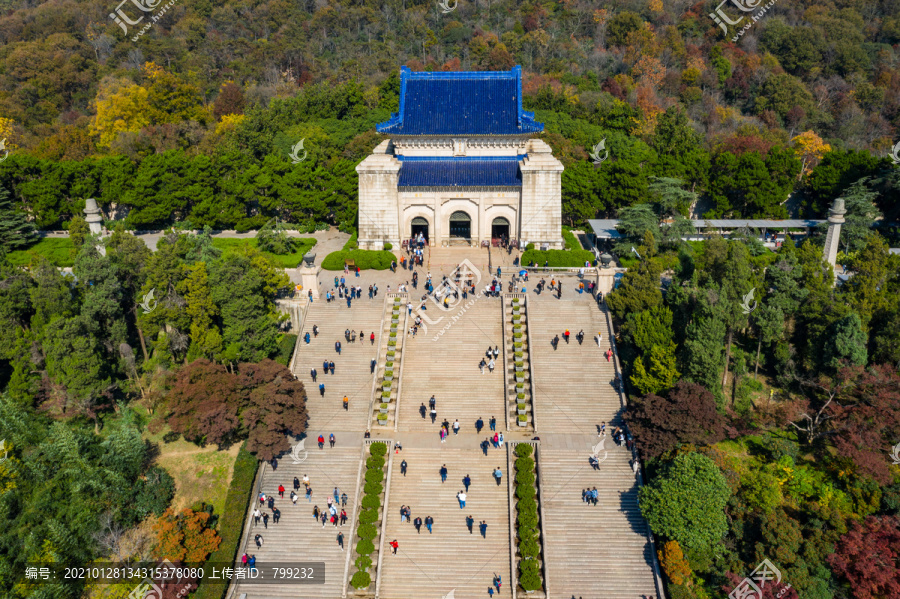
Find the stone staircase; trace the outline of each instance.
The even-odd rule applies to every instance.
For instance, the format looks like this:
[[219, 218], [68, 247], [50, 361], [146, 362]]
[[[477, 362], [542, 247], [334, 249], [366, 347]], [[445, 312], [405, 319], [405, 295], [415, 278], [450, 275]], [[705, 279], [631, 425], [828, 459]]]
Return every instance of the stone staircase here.
[[[237, 598], [246, 593], [245, 599], [339, 598], [342, 592], [346, 560], [336, 541], [337, 532], [343, 532], [345, 551], [349, 550], [355, 528], [357, 483], [361, 453], [361, 435], [357, 433], [350, 438], [337, 435], [337, 445], [331, 449], [326, 441], [324, 450], [318, 450], [314, 438], [307, 440], [308, 457], [302, 464], [293, 464], [289, 456], [280, 460], [277, 470], [273, 471], [268, 463], [263, 465], [261, 491], [276, 498], [275, 505], [282, 513], [279, 524], [274, 524], [270, 517], [267, 530], [262, 523], [252, 526], [241, 550], [257, 557], [257, 568], [269, 565], [312, 566], [313, 562], [325, 562], [325, 584], [255, 584], [244, 582], [233, 586], [233, 597]], [[329, 523], [323, 528], [320, 521], [314, 521], [312, 515], [313, 506], [327, 509], [326, 496], [331, 495], [335, 486], [349, 497], [346, 510], [350, 519], [345, 525], [335, 528]], [[313, 491], [312, 502], [307, 502], [302, 483], [296, 507], [289, 498], [295, 476], [302, 481], [304, 474], [308, 475]], [[256, 549], [254, 538], [258, 532], [264, 539], [262, 548]], [[286, 490], [284, 499], [278, 498], [277, 489], [280, 483]], [[271, 515], [271, 511], [266, 507], [259, 510]], [[260, 504], [255, 499], [250, 509]]]
[[[494, 597], [511, 597], [510, 584], [509, 510], [505, 451], [491, 450], [486, 458], [478, 448], [464, 449], [445, 447], [438, 449], [405, 447], [394, 459], [387, 516], [385, 553], [380, 578], [380, 599], [440, 598], [453, 591], [456, 598], [463, 599], [486, 597], [495, 572], [503, 578], [502, 592]], [[424, 523], [418, 535], [413, 524], [400, 522], [401, 505], [410, 505], [413, 519], [430, 515], [434, 518], [433, 534], [429, 534]], [[461, 480], [468, 473], [472, 481], [465, 508], [461, 510], [455, 494], [464, 487]], [[497, 486], [490, 474], [499, 465], [503, 473], [502, 485]], [[438, 470], [444, 462], [449, 470], [447, 482], [442, 484]], [[393, 556], [387, 543], [395, 538], [399, 544], [398, 554]], [[466, 527], [465, 518], [470, 514], [476, 522], [471, 535]], [[482, 519], [488, 523], [486, 538], [480, 536], [478, 524]], [[406, 477], [400, 473], [399, 462], [403, 459], [409, 463]]]
[[[491, 416], [496, 417], [499, 431], [504, 429], [504, 374], [501, 326], [501, 308], [498, 298], [480, 297], [476, 299], [470, 295], [454, 309], [445, 312], [430, 303], [427, 312], [432, 321], [444, 317], [438, 324], [429, 324], [427, 333], [420, 331], [416, 337], [407, 337], [404, 343], [404, 359], [400, 405], [399, 431], [429, 431], [437, 435], [441, 423], [445, 418], [451, 425], [458, 418], [462, 433], [475, 433], [475, 420], [482, 417], [486, 431]], [[500, 352], [493, 375], [485, 367], [483, 375], [477, 366], [489, 347], [497, 346]], [[436, 398], [437, 421], [432, 425], [430, 418], [422, 419], [419, 410], [423, 402], [428, 409], [428, 400], [433, 394]], [[434, 339], [443, 327], [443, 334]]]
[[[534, 366], [537, 419], [543, 432], [571, 431], [573, 437], [566, 446], [543, 446], [541, 452], [547, 557], [552, 597], [607, 597], [639, 599], [644, 596], [657, 596], [653, 566], [653, 549], [647, 538], [648, 527], [638, 508], [636, 478], [631, 468], [631, 452], [616, 445], [609, 433], [621, 420], [621, 401], [611, 382], [615, 376], [613, 364], [602, 355], [608, 349], [609, 337], [605, 315], [588, 296], [557, 300], [546, 295], [538, 299], [529, 298], [532, 335], [531, 357]], [[599, 472], [588, 464], [591, 447], [598, 442], [597, 427], [604, 420], [607, 424], [607, 435]], [[592, 506], [581, 501], [582, 489], [597, 486], [600, 504]], [[585, 342], [580, 347], [574, 337], [581, 328], [585, 331]], [[549, 341], [558, 333], [561, 339], [555, 352]], [[568, 345], [561, 337], [567, 326], [572, 336]], [[599, 348], [595, 337], [599, 331], [603, 337]]]
[[[309, 421], [307, 430], [310, 437], [333, 431], [364, 431], [367, 425], [370, 409], [373, 375], [370, 371], [370, 361], [378, 356], [379, 331], [381, 327], [384, 308], [384, 295], [369, 300], [367, 296], [353, 301], [350, 310], [339, 299], [327, 304], [323, 299], [315, 301], [308, 309], [300, 336], [297, 355], [294, 361], [294, 373], [307, 388]], [[347, 328], [364, 332], [366, 339], [352, 343], [346, 341], [343, 334]], [[322, 362], [327, 359], [335, 362], [335, 375], [323, 374]], [[313, 367], [318, 371], [318, 380], [314, 384], [309, 373]], [[345, 395], [349, 397], [349, 410], [343, 410], [342, 400]], [[342, 345], [341, 356], [335, 352], [334, 344], [338, 340]], [[320, 396], [318, 384], [325, 382], [325, 397]], [[376, 345], [370, 344], [369, 335], [374, 331], [376, 335]], [[304, 342], [303, 337], [308, 330], [311, 336], [310, 344]], [[315, 324], [319, 330], [318, 338], [311, 335]]]

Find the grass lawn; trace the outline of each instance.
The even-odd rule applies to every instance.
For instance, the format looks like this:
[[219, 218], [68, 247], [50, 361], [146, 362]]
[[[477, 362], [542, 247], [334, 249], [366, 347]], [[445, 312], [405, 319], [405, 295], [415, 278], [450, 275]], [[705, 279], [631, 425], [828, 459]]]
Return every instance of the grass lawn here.
[[577, 237], [571, 231], [568, 227], [562, 227], [562, 233], [565, 243], [565, 250], [580, 250], [584, 249], [581, 244]]
[[13, 264], [19, 266], [27, 266], [32, 262], [33, 258], [39, 255], [43, 256], [48, 259], [51, 263], [58, 267], [70, 267], [74, 264], [75, 250], [72, 241], [67, 237], [63, 238], [45, 238], [40, 240], [35, 244], [24, 250], [17, 250], [10, 252], [7, 256], [8, 260]]
[[[307, 253], [315, 244], [316, 240], [312, 238], [293, 238], [296, 244], [296, 250], [293, 254], [278, 255], [267, 252], [263, 252], [264, 255], [271, 259], [274, 263], [283, 268], [294, 268], [298, 267], [302, 260], [303, 255]], [[243, 239], [235, 238], [212, 238], [213, 246], [224, 251], [242, 246], [249, 245], [253, 247], [257, 247], [257, 240], [254, 238], [247, 238]]]
[[166, 444], [161, 437], [169, 430], [167, 428], [155, 436], [145, 432], [145, 437], [158, 444], [161, 452], [155, 463], [168, 471], [176, 482], [176, 491], [171, 507], [177, 510], [184, 509], [202, 501], [213, 505], [216, 514], [223, 514], [227, 492], [231, 480], [234, 463], [241, 445], [236, 444], [227, 450], [219, 451], [215, 445], [200, 447], [182, 439]]

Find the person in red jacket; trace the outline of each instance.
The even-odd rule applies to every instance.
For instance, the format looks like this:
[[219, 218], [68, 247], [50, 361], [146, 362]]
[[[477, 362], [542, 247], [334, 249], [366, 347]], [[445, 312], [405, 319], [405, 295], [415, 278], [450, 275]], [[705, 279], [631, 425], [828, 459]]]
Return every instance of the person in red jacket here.
[[319, 449], [323, 449], [325, 440], [323, 436], [320, 433], [317, 440]]
[[399, 544], [396, 539], [394, 539], [388, 544], [390, 545], [392, 549], [392, 553], [396, 555], [399, 545]]
[[285, 489], [283, 485], [279, 485], [278, 490], [279, 494], [281, 498], [284, 498]]

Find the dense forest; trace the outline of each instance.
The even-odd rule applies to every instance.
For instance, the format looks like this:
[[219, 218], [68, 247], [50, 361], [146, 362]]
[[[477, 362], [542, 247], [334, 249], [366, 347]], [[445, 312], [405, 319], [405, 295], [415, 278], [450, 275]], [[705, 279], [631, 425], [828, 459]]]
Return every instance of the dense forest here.
[[[546, 125], [545, 135], [567, 168], [563, 176], [564, 218], [573, 225], [598, 215], [613, 216], [647, 197], [650, 176], [678, 178], [697, 196], [693, 213], [721, 217], [822, 217], [831, 201], [861, 179], [889, 222], [897, 218], [898, 175], [889, 156], [900, 125], [900, 70], [894, 45], [900, 40], [900, 7], [890, 1], [778, 2], [734, 43], [709, 16], [715, 3], [625, 0], [600, 7], [588, 2], [462, 2], [446, 15], [434, 1], [394, 0], [386, 4], [326, 2], [223, 4], [204, 2], [177, 3], [135, 42], [108, 15], [116, 7], [74, 1], [20, 6], [4, 1], [0, 27], [0, 131], [11, 153], [0, 166], [0, 181], [40, 228], [64, 228], [89, 196], [97, 198], [109, 219], [123, 219], [127, 227], [145, 229], [186, 221], [196, 227], [252, 229], [274, 216], [307, 229], [324, 223], [352, 228], [357, 198], [355, 164], [380, 141], [373, 127], [398, 107], [398, 65], [434, 70], [489, 70], [524, 65], [526, 103]], [[589, 162], [588, 150], [604, 139], [611, 158], [598, 167]], [[286, 153], [302, 139], [309, 156], [293, 166]]]
[[[785, 244], [776, 252], [757, 252], [753, 243], [717, 238], [701, 243], [655, 244], [651, 233], [640, 247], [644, 259], [626, 274], [622, 286], [605, 298], [619, 323], [620, 348], [631, 401], [625, 415], [651, 479], [640, 495], [641, 509], [658, 539], [659, 555], [672, 599], [703, 599], [728, 595], [765, 558], [781, 570], [781, 583], [768, 585], [764, 596], [809, 599], [896, 597], [900, 590], [900, 560], [896, 550], [900, 535], [900, 473], [896, 446], [900, 435], [900, 257], [889, 253], [882, 237], [867, 230], [860, 249], [847, 265], [857, 274], [836, 288], [833, 274], [815, 243]], [[660, 274], [669, 268], [672, 276], [664, 291], [659, 288]]]

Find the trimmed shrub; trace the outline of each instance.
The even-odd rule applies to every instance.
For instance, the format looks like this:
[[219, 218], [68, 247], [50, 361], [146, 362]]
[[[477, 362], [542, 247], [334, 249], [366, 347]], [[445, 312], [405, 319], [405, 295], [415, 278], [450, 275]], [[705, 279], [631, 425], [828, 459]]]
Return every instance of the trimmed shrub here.
[[533, 452], [533, 448], [530, 444], [524, 443], [520, 443], [516, 445], [514, 452], [516, 456], [520, 457], [527, 457], [531, 456]]
[[350, 582], [353, 587], [357, 589], [366, 589], [371, 583], [371, 578], [370, 574], [364, 571], [360, 570], [353, 575]]
[[371, 567], [373, 562], [372, 558], [368, 556], [361, 556], [356, 559], [355, 564], [358, 570], [364, 571]]
[[[525, 247], [525, 251], [533, 251], [535, 248], [535, 244], [533, 243], [527, 243]], [[520, 264], [522, 264], [525, 262], [521, 261], [520, 260]]]
[[524, 471], [533, 472], [535, 464], [533, 459], [529, 457], [519, 457], [514, 461], [516, 471]]
[[517, 339], [521, 339], [523, 335], [521, 332], [515, 332], [514, 334], [514, 338]]
[[522, 351], [515, 351], [514, 354], [515, 357], [519, 359], [520, 359], [524, 356], [524, 352]]
[[531, 529], [536, 528], [538, 520], [536, 513], [524, 512], [518, 512], [516, 518], [517, 526], [520, 530], [520, 536], [526, 536], [521, 534], [521, 529]]
[[388, 251], [392, 250], [393, 246], [392, 243], [388, 242], [386, 242], [383, 244], [384, 250]]
[[522, 485], [529, 486], [534, 485], [535, 480], [535, 476], [533, 472], [529, 471], [518, 471], [515, 477], [515, 481], [517, 485]]
[[537, 513], [538, 506], [536, 501], [533, 496], [531, 497], [526, 497], [519, 499], [516, 505], [516, 509], [520, 512]]
[[273, 360], [284, 366], [288, 366], [294, 350], [297, 338], [297, 335], [291, 334], [283, 334], [279, 341], [277, 353]]
[[517, 406], [517, 410], [525, 410], [527, 406], [523, 403], [518, 403]]
[[356, 550], [358, 555], [369, 555], [374, 552], [375, 548], [371, 540], [367, 539], [361, 539], [356, 546]]
[[344, 266], [346, 260], [353, 260], [356, 266], [363, 270], [385, 270], [389, 268], [391, 263], [396, 257], [388, 251], [349, 250], [343, 250], [328, 254], [323, 261], [321, 265], [322, 269], [326, 270], [335, 271], [343, 270]]
[[542, 589], [542, 582], [538, 567], [535, 560], [524, 560], [520, 562], [520, 568], [521, 574], [519, 580], [519, 582], [523, 589], [527, 591], [534, 591]]
[[390, 338], [395, 338], [397, 337], [397, 333], [395, 332], [391, 332], [389, 335]]
[[591, 251], [581, 249], [575, 250], [551, 250], [543, 251], [531, 249], [522, 254], [520, 262], [523, 265], [528, 265], [534, 262], [536, 266], [543, 267], [548, 261], [550, 267], [563, 267], [572, 268], [583, 267], [586, 262], [592, 262], [595, 257]]
[[375, 523], [378, 519], [378, 514], [377, 510], [362, 510], [359, 515], [359, 519], [360, 523]]
[[527, 415], [521, 414], [517, 416], [517, 420], [521, 422], [527, 422]]
[[368, 495], [372, 495], [379, 496], [383, 492], [384, 488], [382, 484], [377, 482], [367, 482], [364, 486], [364, 493]]
[[518, 485], [515, 493], [517, 497], [521, 499], [528, 498], [532, 498], [536, 496], [536, 491], [534, 487], [525, 485]]
[[532, 538], [520, 539], [518, 548], [520, 556], [524, 558], [537, 558], [540, 553], [540, 546], [537, 541]]
[[387, 452], [387, 444], [380, 442], [370, 444], [369, 451], [372, 456], [384, 456]]
[[[365, 478], [366, 482], [374, 482], [381, 483], [384, 478], [384, 472], [380, 469], [371, 469], [366, 471]], [[381, 414], [378, 416], [382, 416]]]
[[371, 509], [376, 510], [380, 507], [380, 500], [378, 496], [372, 495], [366, 495], [362, 500], [361, 504], [363, 508]]
[[521, 402], [525, 399], [525, 394], [523, 393], [517, 393], [517, 399], [520, 403]]
[[395, 350], [389, 350], [386, 355], [389, 359], [394, 357], [395, 355]]
[[361, 524], [357, 532], [358, 536], [362, 539], [366, 539], [370, 540], [375, 538], [378, 534], [378, 530], [374, 524]]
[[[226, 497], [223, 513], [218, 522], [218, 532], [221, 538], [221, 542], [217, 550], [211, 554], [207, 563], [234, 563], [237, 558], [244, 522], [253, 489], [253, 485], [259, 463], [256, 457], [247, 451], [245, 443], [240, 449], [234, 464], [232, 478]], [[227, 585], [203, 584], [191, 596], [203, 599], [221, 599], [227, 591]], [[205, 576], [212, 576], [212, 571], [208, 570]]]
[[387, 370], [391, 370], [392, 372], [393, 368], [394, 362], [390, 360], [385, 363], [385, 369]]
[[390, 391], [383, 391], [382, 394], [382, 398], [386, 400], [389, 400], [391, 393]]
[[366, 467], [369, 469], [382, 469], [386, 461], [384, 456], [378, 455], [373, 455], [366, 459]]

